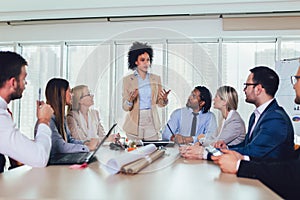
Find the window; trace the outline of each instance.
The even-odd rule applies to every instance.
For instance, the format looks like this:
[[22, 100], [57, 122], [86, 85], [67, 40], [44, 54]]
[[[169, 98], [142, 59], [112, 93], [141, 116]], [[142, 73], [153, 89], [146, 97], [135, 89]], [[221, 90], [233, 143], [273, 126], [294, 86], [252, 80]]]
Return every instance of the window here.
[[[218, 86], [218, 43], [187, 43], [179, 44], [173, 43], [168, 45], [167, 83], [167, 85], [172, 91], [169, 97], [168, 114], [167, 120], [171, 114], [175, 109], [185, 106], [187, 100], [191, 92], [195, 87], [199, 85], [207, 87], [210, 91], [213, 97], [215, 93]], [[212, 113], [216, 110], [211, 109]]]
[[38, 98], [38, 91], [40, 87], [42, 90], [42, 100], [46, 101], [45, 96], [45, 88], [47, 83], [50, 78], [60, 76], [60, 71], [61, 49], [59, 45], [38, 45], [22, 45], [21, 48], [22, 52], [22, 56], [27, 60], [28, 64], [27, 72], [28, 74], [26, 79], [27, 81], [26, 89], [24, 91], [22, 99], [14, 102], [15, 106], [14, 112], [19, 110], [19, 114], [16, 120], [14, 121], [19, 123], [20, 129], [27, 136], [32, 139], [34, 131], [34, 127], [36, 120], [36, 101]]
[[300, 40], [298, 39], [299, 40], [287, 41], [282, 41], [281, 44], [281, 58], [284, 59], [296, 58], [300, 58]]
[[[20, 49], [24, 57], [28, 62], [28, 84], [21, 100], [12, 104], [16, 122], [27, 136], [32, 138], [34, 125], [36, 120], [35, 112], [35, 101], [38, 97], [38, 88], [41, 87], [43, 100], [45, 100], [44, 92], [47, 81], [53, 77], [66, 77], [72, 87], [81, 84], [88, 85], [95, 95], [95, 109], [99, 110], [102, 123], [107, 131], [112, 123], [117, 122], [121, 134], [122, 126], [126, 113], [122, 108], [122, 83], [123, 77], [131, 73], [128, 69], [127, 56], [132, 41], [122, 42], [115, 41], [107, 43], [68, 43], [62, 47], [62, 43], [54, 44], [21, 44]], [[161, 76], [163, 88], [172, 90], [169, 96], [169, 106], [158, 110], [163, 126], [174, 110], [185, 105], [188, 97], [193, 88], [198, 85], [204, 85], [209, 89], [214, 97], [217, 88], [223, 85], [233, 86], [239, 94], [239, 112], [247, 125], [250, 114], [253, 112], [254, 106], [245, 102], [244, 88], [243, 84], [249, 74], [249, 69], [258, 65], [266, 65], [274, 69], [277, 51], [275, 40], [269, 41], [257, 41], [253, 42], [244, 40], [215, 42], [166, 41], [148, 42], [154, 49], [153, 63], [150, 72]], [[282, 40], [280, 48], [281, 58], [291, 58], [300, 57], [300, 40]], [[13, 50], [13, 45], [0, 45], [1, 50]], [[220, 113], [214, 108], [210, 110], [220, 117]], [[66, 60], [66, 66], [62, 65], [62, 60]]]
[[244, 120], [246, 125], [250, 116], [254, 109], [253, 105], [245, 102], [245, 96], [243, 90], [244, 86], [243, 84], [246, 80], [250, 72], [248, 71], [252, 68], [256, 66], [261, 65], [270, 67], [274, 69], [275, 67], [275, 41], [273, 42], [235, 42], [230, 43], [226, 42], [223, 43], [222, 52], [223, 50], [222, 59], [223, 65], [222, 67], [223, 71], [222, 75], [223, 85], [228, 85], [232, 86], [237, 90], [239, 97], [239, 102], [238, 111], [241, 115]]
[[0, 51], [13, 51], [13, 46], [5, 45], [1, 45], [0, 43]]
[[84, 45], [68, 45], [67, 49], [68, 49], [67, 79], [70, 81], [70, 87], [72, 88], [78, 85], [87, 85], [94, 94], [94, 108], [99, 111], [101, 122], [107, 132], [109, 130], [110, 118], [113, 113], [113, 107], [112, 100], [114, 96], [114, 91], [112, 91], [112, 84], [111, 86], [113, 76], [112, 75], [113, 59], [111, 55], [111, 44], [100, 44]]

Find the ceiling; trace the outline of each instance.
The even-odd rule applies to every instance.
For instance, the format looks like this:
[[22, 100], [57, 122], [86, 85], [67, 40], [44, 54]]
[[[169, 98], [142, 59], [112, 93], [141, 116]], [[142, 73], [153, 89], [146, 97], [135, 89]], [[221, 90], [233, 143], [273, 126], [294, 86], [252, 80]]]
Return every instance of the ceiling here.
[[156, 0], [152, 1], [148, 0], [141, 0], [137, 1], [127, 0], [90, 0], [86, 1], [80, 0], [43, 0], [9, 0], [9, 1], [0, 1], [0, 21], [16, 21], [61, 19], [101, 18], [108, 17], [112, 18], [117, 17], [163, 16], [207, 16], [225, 14], [234, 14], [269, 13], [273, 14], [282, 13], [300, 13], [300, 1], [266, 0], [261, 1], [255, 0], [187, 0], [183, 1], [173, 0]]

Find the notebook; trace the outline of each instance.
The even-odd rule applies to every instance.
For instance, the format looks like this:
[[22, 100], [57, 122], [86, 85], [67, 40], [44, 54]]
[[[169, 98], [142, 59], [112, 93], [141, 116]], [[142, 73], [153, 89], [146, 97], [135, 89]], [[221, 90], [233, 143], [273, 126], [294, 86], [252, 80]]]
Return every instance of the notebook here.
[[105, 141], [111, 133], [114, 128], [117, 124], [116, 122], [110, 129], [108, 133], [102, 140], [97, 147], [95, 151], [91, 152], [87, 152], [71, 153], [61, 153], [55, 154], [49, 158], [48, 165], [64, 165], [79, 164], [88, 163], [92, 161], [94, 156], [99, 149], [100, 147]]

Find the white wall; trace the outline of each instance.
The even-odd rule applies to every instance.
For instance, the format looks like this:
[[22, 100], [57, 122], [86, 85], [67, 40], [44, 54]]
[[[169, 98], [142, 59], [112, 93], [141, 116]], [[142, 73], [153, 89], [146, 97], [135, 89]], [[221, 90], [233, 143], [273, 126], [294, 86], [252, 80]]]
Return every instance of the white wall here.
[[300, 30], [280, 30], [258, 31], [222, 31], [222, 19], [217, 18], [215, 19], [202, 19], [180, 20], [144, 21], [111, 22], [105, 22], [57, 24], [35, 25], [14, 25], [0, 24], [0, 43], [14, 42], [49, 41], [66, 41], [89, 40], [98, 40], [102, 41], [113, 40], [125, 40], [150, 39], [179, 39], [216, 38], [234, 38], [239, 37], [243, 38], [254, 37], [283, 37], [287, 36], [292, 37], [296, 37], [300, 35]]

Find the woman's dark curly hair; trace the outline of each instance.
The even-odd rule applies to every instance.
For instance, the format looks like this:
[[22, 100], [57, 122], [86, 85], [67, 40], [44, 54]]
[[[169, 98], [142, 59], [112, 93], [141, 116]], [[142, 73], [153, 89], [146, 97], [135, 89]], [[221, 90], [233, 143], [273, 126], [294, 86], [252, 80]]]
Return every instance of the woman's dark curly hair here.
[[134, 42], [130, 48], [128, 54], [128, 69], [134, 70], [138, 67], [137, 66], [135, 63], [137, 60], [139, 55], [146, 53], [149, 55], [150, 59], [150, 64], [152, 64], [153, 52], [153, 50], [151, 46], [146, 43]]

